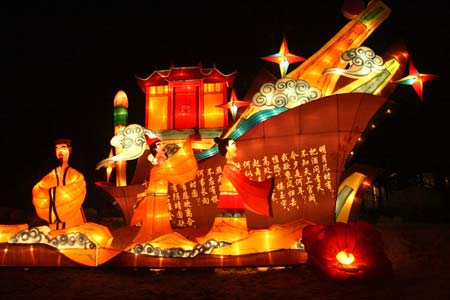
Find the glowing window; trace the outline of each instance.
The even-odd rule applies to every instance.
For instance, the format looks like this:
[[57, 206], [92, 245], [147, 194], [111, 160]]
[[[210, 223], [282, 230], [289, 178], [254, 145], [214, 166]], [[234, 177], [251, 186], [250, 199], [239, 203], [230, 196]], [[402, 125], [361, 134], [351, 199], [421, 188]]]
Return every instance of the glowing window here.
[[167, 94], [168, 92], [168, 86], [166, 85], [162, 86], [150, 86], [149, 89], [149, 94], [152, 95], [160, 95]]
[[205, 84], [204, 85], [204, 92], [207, 93], [217, 93], [222, 91], [222, 83], [207, 83]]

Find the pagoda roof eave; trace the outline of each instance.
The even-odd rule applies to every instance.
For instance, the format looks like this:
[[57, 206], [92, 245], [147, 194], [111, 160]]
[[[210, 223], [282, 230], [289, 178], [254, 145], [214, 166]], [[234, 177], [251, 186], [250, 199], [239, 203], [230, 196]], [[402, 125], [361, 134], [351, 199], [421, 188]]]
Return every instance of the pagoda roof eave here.
[[197, 66], [195, 67], [174, 67], [167, 70], [156, 70], [147, 77], [143, 78], [135, 76], [138, 84], [141, 89], [144, 93], [147, 86], [167, 85], [170, 81], [175, 82], [173, 81], [203, 80], [207, 83], [226, 82], [227, 86], [230, 87], [233, 85], [238, 71], [234, 71], [229, 74], [225, 74], [220, 71], [215, 67], [211, 68], [202, 68]]

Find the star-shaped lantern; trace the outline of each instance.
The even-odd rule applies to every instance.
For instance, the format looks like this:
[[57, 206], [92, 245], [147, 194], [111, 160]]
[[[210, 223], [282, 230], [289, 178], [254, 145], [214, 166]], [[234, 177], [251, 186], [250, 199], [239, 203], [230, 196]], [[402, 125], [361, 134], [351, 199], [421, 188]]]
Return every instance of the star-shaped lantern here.
[[247, 101], [245, 101], [237, 100], [237, 97], [234, 89], [232, 89], [231, 94], [230, 100], [227, 103], [215, 106], [218, 107], [228, 109], [231, 111], [233, 117], [233, 121], [235, 121], [237, 110], [240, 107], [244, 107], [249, 105], [250, 103]]
[[418, 72], [418, 71], [411, 60], [409, 60], [409, 75], [398, 80], [394, 82], [394, 83], [406, 85], [411, 85], [414, 89], [416, 93], [419, 97], [422, 102], [423, 100], [423, 83], [436, 78], [440, 76], [436, 75], [428, 74], [422, 74]]
[[288, 46], [287, 43], [285, 36], [284, 35], [283, 39], [279, 52], [275, 54], [269, 55], [271, 56], [262, 57], [261, 59], [279, 64], [280, 69], [281, 77], [285, 77], [288, 68], [290, 63], [291, 64], [297, 62], [303, 61], [306, 59], [305, 58], [295, 55], [289, 52]]

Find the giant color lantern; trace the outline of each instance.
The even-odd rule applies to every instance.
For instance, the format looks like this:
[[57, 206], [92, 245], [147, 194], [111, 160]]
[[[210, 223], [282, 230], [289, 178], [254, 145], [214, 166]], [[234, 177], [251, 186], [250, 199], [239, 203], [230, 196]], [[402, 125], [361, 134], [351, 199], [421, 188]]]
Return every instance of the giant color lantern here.
[[[145, 94], [144, 126], [134, 123], [127, 125], [128, 98], [124, 92], [119, 91], [114, 98], [114, 136], [110, 141], [113, 152], [97, 164], [96, 168], [116, 169], [116, 184], [96, 181], [96, 185], [108, 192], [123, 213], [125, 227], [111, 233], [107, 227], [85, 221], [81, 216], [86, 189], [84, 178], [70, 167], [66, 177], [67, 184], [56, 187], [58, 181], [46, 175], [33, 189], [33, 202], [38, 216], [52, 225], [27, 228], [28, 224], [0, 225], [0, 250], [1, 266], [70, 266], [75, 265], [98, 266], [107, 262], [109, 266], [158, 268], [185, 267], [267, 266], [306, 263], [333, 279], [382, 277], [392, 272], [391, 263], [384, 253], [382, 239], [375, 227], [365, 222], [344, 223], [352, 220], [360, 202], [358, 196], [371, 181], [373, 169], [348, 164], [358, 143], [364, 140], [363, 135], [375, 125], [376, 118], [390, 103], [388, 97], [398, 84], [412, 84], [421, 98], [422, 84], [434, 75], [419, 74], [411, 61], [409, 76], [400, 79], [410, 55], [402, 48], [395, 47], [381, 56], [362, 44], [392, 12], [381, 0], [370, 0], [365, 9], [362, 1], [346, 0], [343, 9], [344, 15], [351, 20], [315, 53], [304, 59], [290, 54], [285, 38], [279, 52], [264, 59], [280, 64], [281, 78], [257, 76], [243, 101], [236, 100], [233, 85], [237, 73], [223, 74], [217, 68], [177, 67], [154, 71], [148, 78], [137, 78], [138, 85]], [[273, 179], [274, 184], [270, 194], [270, 214], [257, 214], [258, 209], [244, 210], [246, 222], [242, 222], [242, 215], [221, 215], [222, 219], [216, 219], [220, 193], [230, 195], [233, 190], [223, 188], [225, 158], [218, 155], [218, 146], [213, 142], [216, 137], [233, 139], [239, 146], [239, 153], [233, 162], [247, 178], [260, 182], [267, 177]], [[127, 182], [125, 161], [138, 159], [133, 179]], [[154, 162], [153, 146], [166, 146], [167, 159]], [[301, 65], [286, 75], [289, 64], [301, 61]], [[190, 136], [193, 128], [201, 132], [201, 140]], [[212, 235], [203, 235], [203, 229], [212, 225]], [[233, 123], [229, 123], [228, 108], [233, 112]], [[233, 110], [243, 106], [247, 107], [238, 114]], [[59, 223], [65, 223], [65, 229], [57, 228]], [[153, 142], [157, 138], [164, 143]]]

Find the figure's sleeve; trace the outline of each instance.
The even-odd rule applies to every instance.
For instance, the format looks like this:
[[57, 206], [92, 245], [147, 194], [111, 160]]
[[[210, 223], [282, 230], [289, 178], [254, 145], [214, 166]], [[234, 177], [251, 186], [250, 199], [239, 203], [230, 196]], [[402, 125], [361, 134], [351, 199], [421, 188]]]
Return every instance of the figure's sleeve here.
[[144, 218], [146, 211], [145, 211], [147, 207], [144, 202], [148, 200], [144, 199], [139, 204], [135, 209], [132, 216], [130, 223], [131, 226], [134, 226], [144, 219]]
[[54, 199], [56, 199], [56, 209], [61, 220], [67, 220], [77, 214], [82, 206], [86, 195], [86, 184], [83, 174], [70, 167], [66, 179], [66, 185], [56, 186], [56, 176], [51, 172], [45, 176], [33, 187], [32, 194], [33, 199], [32, 200], [36, 211], [39, 217], [45, 220], [48, 220], [48, 213], [50, 202], [50, 190], [54, 188]]
[[273, 186], [273, 179], [267, 179], [259, 182], [251, 180], [242, 173], [235, 167], [231, 165], [224, 165], [223, 176], [228, 178], [244, 201], [244, 204], [247, 209], [257, 214], [266, 216], [270, 215], [269, 201], [271, 194]]

